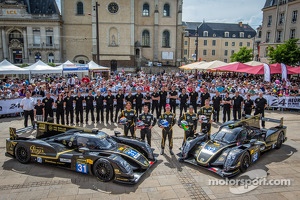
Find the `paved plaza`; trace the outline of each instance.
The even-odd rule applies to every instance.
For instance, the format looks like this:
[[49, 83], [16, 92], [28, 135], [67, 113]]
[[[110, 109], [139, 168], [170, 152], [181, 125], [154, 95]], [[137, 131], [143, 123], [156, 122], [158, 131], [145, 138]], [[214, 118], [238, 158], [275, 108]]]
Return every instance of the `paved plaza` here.
[[[23, 124], [23, 118], [19, 117], [11, 118], [0, 118], [0, 125], [0, 199], [23, 199], [21, 200], [40, 199], [58, 200], [65, 199], [114, 199], [119, 200], [132, 199], [141, 199], [145, 200], [150, 199], [217, 199], [243, 199], [252, 200], [256, 199], [269, 200], [300, 199], [300, 154], [298, 150], [300, 147], [300, 136], [299, 132], [300, 116], [299, 112], [279, 111], [267, 111], [265, 116], [278, 119], [284, 116], [284, 124], [288, 127], [287, 132], [288, 139], [281, 149], [271, 151], [264, 153], [257, 163], [250, 167], [248, 171], [259, 169], [267, 171], [267, 180], [277, 180], [286, 179], [290, 180], [290, 185], [273, 186], [261, 185], [249, 192], [238, 195], [230, 192], [230, 186], [226, 185], [218, 186], [210, 185], [210, 180], [221, 180], [223, 179], [206, 170], [183, 163], [179, 163], [176, 156], [171, 156], [167, 150], [164, 156], [158, 155], [158, 161], [151, 170], [148, 171], [138, 184], [131, 186], [123, 185], [112, 183], [104, 183], [97, 181], [95, 177], [81, 174], [52, 166], [32, 163], [24, 165], [13, 159], [5, 157], [5, 139], [9, 137], [8, 128], [11, 127], [22, 128]], [[157, 156], [160, 150], [161, 130], [155, 126], [152, 133], [152, 145]], [[177, 149], [181, 146], [183, 138], [183, 131], [175, 124], [174, 135], [174, 151], [176, 155], [180, 151]], [[98, 124], [97, 127], [110, 134], [115, 130], [122, 131], [122, 127], [115, 124]], [[213, 132], [218, 129], [218, 124], [213, 124]], [[91, 128], [97, 125], [83, 125]], [[267, 123], [268, 128], [273, 123]], [[137, 134], [139, 137], [139, 130]]]

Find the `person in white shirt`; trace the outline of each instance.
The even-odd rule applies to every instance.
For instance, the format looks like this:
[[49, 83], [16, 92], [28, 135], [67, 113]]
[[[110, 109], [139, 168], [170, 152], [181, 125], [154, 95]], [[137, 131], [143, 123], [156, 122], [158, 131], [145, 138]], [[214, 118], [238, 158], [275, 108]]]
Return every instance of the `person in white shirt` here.
[[28, 125], [28, 116], [30, 116], [31, 121], [33, 129], [35, 129], [34, 118], [34, 100], [31, 96], [31, 94], [28, 90], [26, 93], [26, 97], [22, 99], [20, 105], [21, 107], [24, 111], [24, 126], [27, 127]]

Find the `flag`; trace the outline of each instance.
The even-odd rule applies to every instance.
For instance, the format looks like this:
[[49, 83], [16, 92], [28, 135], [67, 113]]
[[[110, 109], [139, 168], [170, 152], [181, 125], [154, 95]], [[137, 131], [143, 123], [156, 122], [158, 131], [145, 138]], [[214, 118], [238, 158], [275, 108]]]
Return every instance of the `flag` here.
[[263, 66], [264, 64], [264, 81], [268, 82], [272, 81], [270, 79], [270, 68], [268, 64], [264, 63]]
[[285, 64], [281, 63], [282, 79], [283, 80], [287, 80], [287, 68]]

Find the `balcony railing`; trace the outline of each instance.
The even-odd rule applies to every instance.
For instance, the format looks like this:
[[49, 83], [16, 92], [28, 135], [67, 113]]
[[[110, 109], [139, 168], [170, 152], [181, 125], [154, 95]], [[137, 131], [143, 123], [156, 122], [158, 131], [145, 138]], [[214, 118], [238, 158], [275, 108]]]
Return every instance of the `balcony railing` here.
[[53, 45], [49, 44], [28, 44], [28, 48], [35, 49], [59, 49], [59, 44], [51, 44]]

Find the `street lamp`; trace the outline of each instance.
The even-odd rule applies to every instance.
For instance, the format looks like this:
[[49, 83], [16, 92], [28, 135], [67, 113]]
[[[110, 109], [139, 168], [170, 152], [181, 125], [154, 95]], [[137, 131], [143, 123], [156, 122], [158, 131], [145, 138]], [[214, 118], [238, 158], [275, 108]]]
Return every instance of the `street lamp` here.
[[196, 31], [196, 41], [195, 42], [196, 48], [195, 52], [196, 56], [196, 63], [198, 60], [198, 48], [199, 34], [199, 26], [197, 26]]
[[100, 5], [97, 1], [96, 4], [94, 7], [94, 9], [96, 13], [96, 43], [97, 47], [96, 54], [97, 52], [96, 58], [97, 60], [97, 64], [100, 65], [100, 53], [99, 38], [99, 25], [98, 12], [98, 8]]

